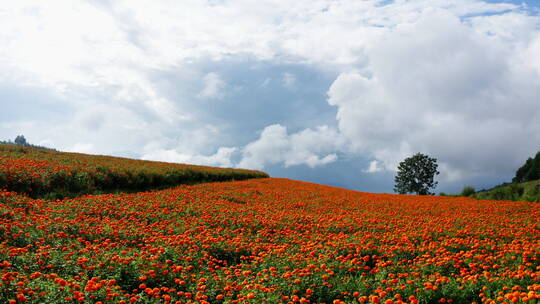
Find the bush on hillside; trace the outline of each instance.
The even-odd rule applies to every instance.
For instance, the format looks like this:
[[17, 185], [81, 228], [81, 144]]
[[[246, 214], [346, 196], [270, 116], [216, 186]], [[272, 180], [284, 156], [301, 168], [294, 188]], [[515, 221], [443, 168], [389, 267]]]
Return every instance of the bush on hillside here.
[[461, 194], [463, 196], [464, 196], [468, 197], [472, 195], [476, 192], [474, 188], [470, 186], [465, 186], [462, 191]]
[[540, 202], [540, 184], [538, 184], [534, 186], [527, 189], [523, 195], [523, 201], [538, 202]]
[[483, 196], [479, 197], [483, 199], [504, 200], [515, 201], [520, 200], [524, 192], [524, 187], [520, 185], [516, 184], [511, 184], [509, 185], [495, 188], [488, 192]]

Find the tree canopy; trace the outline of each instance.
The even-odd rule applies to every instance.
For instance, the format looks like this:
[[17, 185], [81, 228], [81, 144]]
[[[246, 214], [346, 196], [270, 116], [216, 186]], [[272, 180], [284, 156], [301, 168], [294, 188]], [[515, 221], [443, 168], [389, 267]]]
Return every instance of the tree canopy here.
[[5, 141], [0, 140], [0, 144], [15, 145], [16, 145], [24, 147], [34, 148], [50, 150], [57, 151], [54, 149], [38, 145], [35, 145], [28, 142], [24, 136], [25, 135], [18, 135], [15, 139], [14, 141], [9, 140]]
[[395, 184], [394, 191], [400, 194], [415, 193], [419, 195], [425, 195], [434, 194], [429, 190], [435, 188], [438, 182], [434, 180], [435, 175], [439, 175], [437, 159], [420, 153], [419, 153], [407, 158], [400, 163], [398, 167], [398, 171], [395, 177]]
[[518, 182], [516, 183], [531, 181], [540, 179], [540, 152], [538, 152], [534, 158], [528, 158], [524, 165], [517, 170], [515, 176], [512, 180], [512, 182]]
[[24, 146], [28, 144], [25, 137], [23, 135], [19, 135], [15, 138], [14, 143], [18, 145], [22, 145]]

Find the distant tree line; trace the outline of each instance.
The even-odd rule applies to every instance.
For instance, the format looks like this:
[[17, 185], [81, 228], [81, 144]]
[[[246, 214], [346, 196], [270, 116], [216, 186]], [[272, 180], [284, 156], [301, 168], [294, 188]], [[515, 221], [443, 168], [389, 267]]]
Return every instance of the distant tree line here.
[[519, 201], [540, 202], [540, 151], [536, 153], [535, 158], [529, 157], [523, 165], [517, 170], [511, 183], [506, 182], [487, 190], [485, 189], [477, 191], [473, 188], [467, 185], [462, 191], [461, 196], [470, 196], [479, 199], [485, 199], [506, 200]]
[[529, 157], [526, 161], [524, 165], [517, 170], [515, 176], [512, 180], [512, 182], [517, 183], [526, 182], [540, 179], [540, 150], [533, 158]]
[[56, 151], [55, 149], [50, 148], [43, 146], [31, 144], [28, 142], [24, 136], [24, 135], [18, 135], [13, 141], [7, 140], [9, 141], [0, 141], [0, 144], [15, 145], [19, 146], [26, 147], [34, 148], [51, 150]]

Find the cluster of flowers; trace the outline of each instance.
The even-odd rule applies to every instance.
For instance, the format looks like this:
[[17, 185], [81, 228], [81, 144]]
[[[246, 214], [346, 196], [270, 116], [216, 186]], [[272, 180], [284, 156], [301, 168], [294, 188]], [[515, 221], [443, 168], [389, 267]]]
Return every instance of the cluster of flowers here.
[[378, 194], [363, 193], [283, 179], [254, 179], [245, 181], [187, 185], [165, 190], [125, 194], [88, 195], [70, 199], [48, 201], [29, 198], [13, 192], [0, 191], [0, 303], [334, 303], [536, 303], [540, 297], [539, 207], [537, 203], [493, 201], [479, 201], [467, 198]]

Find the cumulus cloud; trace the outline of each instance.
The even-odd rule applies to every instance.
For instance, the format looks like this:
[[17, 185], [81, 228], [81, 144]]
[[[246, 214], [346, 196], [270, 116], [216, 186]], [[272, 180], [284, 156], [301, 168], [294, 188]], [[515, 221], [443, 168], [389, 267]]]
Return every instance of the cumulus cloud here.
[[173, 149], [159, 149], [145, 154], [140, 158], [147, 160], [161, 161], [181, 163], [225, 167], [233, 167], [233, 163], [231, 159], [237, 149], [233, 147], [220, 147], [214, 155], [202, 155], [186, 153], [183, 153]]
[[242, 158], [237, 167], [243, 168], [262, 169], [267, 165], [283, 163], [285, 167], [297, 165], [306, 165], [313, 168], [314, 167], [327, 164], [336, 161], [337, 155], [330, 151], [336, 151], [340, 149], [344, 143], [342, 138], [335, 129], [330, 128], [326, 126], [322, 126], [316, 129], [306, 129], [298, 133], [288, 134], [287, 128], [279, 124], [275, 124], [267, 127], [262, 131], [259, 139], [248, 144], [242, 149]]
[[109, 12], [102, 10], [87, 2], [59, 1], [46, 6], [39, 1], [14, 2], [0, 7], [0, 42], [3, 46], [0, 50], [0, 82], [11, 82], [32, 87], [46, 88], [58, 93], [81, 95], [89, 92], [93, 95], [103, 94], [108, 100], [128, 107], [134, 104], [167, 123], [186, 118], [187, 113], [180, 113], [175, 104], [155, 88], [154, 84], [148, 79], [148, 70], [157, 68], [160, 64], [143, 49], [131, 42], [125, 29], [121, 28]]
[[368, 168], [363, 171], [369, 173], [374, 173], [383, 171], [383, 168], [380, 167], [379, 161], [375, 160], [374, 160], [370, 162]]
[[78, 142], [77, 143], [67, 149], [66, 151], [70, 152], [87, 153], [95, 153], [95, 149], [93, 144], [92, 143]]
[[[540, 116], [537, 98], [540, 94], [540, 18], [523, 5], [472, 0], [362, 1], [298, 0], [292, 6], [286, 1], [184, 1], [180, 2], [127, 0], [113, 1], [76, 1], [60, 0], [45, 4], [38, 0], [5, 2], [0, 10], [0, 85], [24, 87], [48, 91], [41, 96], [62, 95], [62, 102], [54, 104], [66, 112], [49, 119], [14, 118], [0, 123], [2, 135], [16, 129], [58, 144], [58, 148], [86, 150], [79, 142], [92, 143], [95, 153], [109, 153], [123, 148], [146, 157], [231, 166], [262, 168], [271, 164], [319, 166], [333, 162], [341, 153], [367, 157], [366, 172], [394, 171], [398, 162], [411, 153], [424, 152], [439, 158], [445, 179], [452, 180], [480, 173], [507, 174], [538, 148]], [[336, 127], [313, 127], [334, 122], [318, 122], [326, 113], [316, 113], [306, 122], [279, 118], [259, 124], [228, 118], [227, 112], [210, 119], [207, 110], [197, 106], [213, 99], [227, 99], [227, 88], [243, 87], [235, 97], [245, 105], [236, 111], [246, 116], [262, 108], [275, 115], [275, 103], [256, 102], [247, 80], [256, 72], [266, 76], [254, 86], [266, 88], [277, 100], [296, 87], [298, 94], [316, 91], [302, 74], [302, 91], [298, 87], [297, 73], [292, 69], [274, 71], [285, 65], [307, 66], [321, 78], [334, 80], [327, 92], [327, 103], [337, 110]], [[315, 102], [311, 95], [299, 96], [295, 109], [302, 112]], [[227, 74], [233, 63], [247, 59], [255, 64]], [[259, 139], [245, 138], [255, 129], [262, 129]], [[248, 130], [241, 134], [226, 134], [232, 124], [235, 130]], [[15, 101], [2, 101], [12, 108], [19, 107]], [[261, 63], [267, 70], [257, 72], [257, 63]], [[233, 161], [235, 152], [242, 157], [239, 163]], [[202, 136], [191, 136], [202, 127]], [[287, 125], [300, 131], [287, 132]], [[318, 102], [325, 103], [325, 96], [319, 96]], [[206, 129], [220, 130], [214, 135]], [[243, 148], [240, 143], [252, 141]]]
[[[338, 108], [337, 117], [340, 131], [352, 144], [357, 151], [371, 155], [387, 170], [394, 170], [400, 159], [413, 152], [424, 152], [438, 157], [445, 167], [443, 178], [451, 180], [468, 175], [480, 174], [495, 171], [510, 171], [532, 151], [537, 150], [540, 141], [539, 126], [540, 109], [536, 96], [540, 96], [540, 80], [535, 66], [524, 63], [536, 60], [529, 51], [535, 48], [535, 37], [508, 43], [507, 36], [500, 37], [485, 33], [463, 22], [456, 16], [444, 10], [434, 10], [414, 22], [401, 25], [386, 35], [368, 52], [369, 62], [365, 69], [340, 74], [328, 91], [328, 103]], [[376, 172], [373, 161], [367, 171]]]

